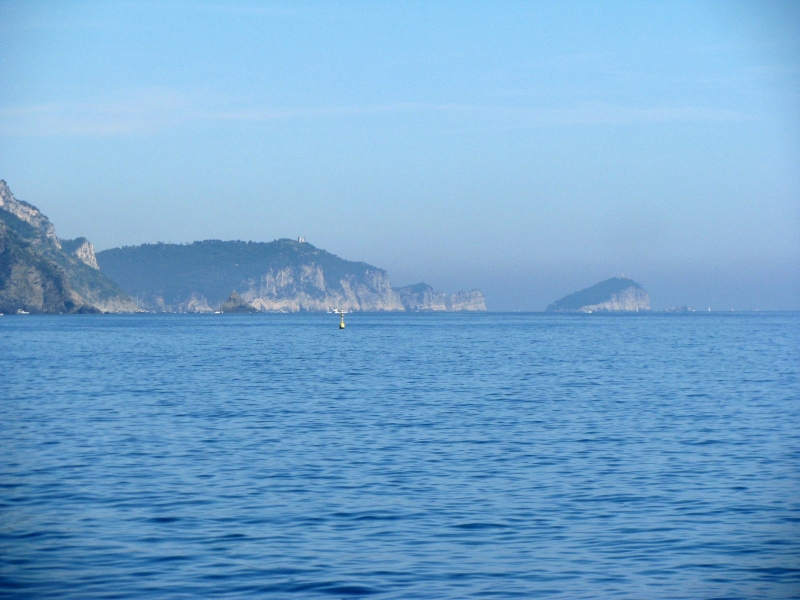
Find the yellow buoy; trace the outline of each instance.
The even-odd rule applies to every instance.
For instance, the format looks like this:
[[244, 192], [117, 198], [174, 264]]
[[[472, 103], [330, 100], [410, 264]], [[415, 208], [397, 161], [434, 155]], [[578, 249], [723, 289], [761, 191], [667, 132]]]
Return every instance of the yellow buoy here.
[[343, 311], [339, 311], [340, 319], [339, 329], [344, 329], [345, 327], [344, 316], [345, 312]]

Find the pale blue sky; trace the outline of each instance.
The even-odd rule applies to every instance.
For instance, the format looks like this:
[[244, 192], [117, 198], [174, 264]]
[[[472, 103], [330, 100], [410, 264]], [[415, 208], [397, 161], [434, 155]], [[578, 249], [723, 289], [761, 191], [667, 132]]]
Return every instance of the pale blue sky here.
[[656, 307], [684, 304], [716, 308], [800, 309], [800, 3], [558, 2], [413, 3], [99, 2], [84, 3], [5, 2], [0, 5], [0, 173], [18, 197], [37, 205], [53, 220], [61, 238], [85, 235], [99, 248], [158, 241], [186, 242], [209, 238], [265, 241], [304, 234], [310, 242], [350, 260], [362, 260], [387, 269], [396, 285], [425, 281], [447, 291], [477, 287], [486, 293], [490, 310], [537, 310], [564, 294], [622, 272], [646, 285]]

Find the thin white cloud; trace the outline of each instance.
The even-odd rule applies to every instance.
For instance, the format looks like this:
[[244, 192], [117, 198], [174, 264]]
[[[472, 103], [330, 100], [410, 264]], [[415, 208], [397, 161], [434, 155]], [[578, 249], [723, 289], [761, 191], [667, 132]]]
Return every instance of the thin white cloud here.
[[191, 120], [193, 109], [185, 97], [171, 90], [136, 90], [105, 101], [89, 102], [51, 102], [28, 106], [0, 107], [0, 134], [22, 136], [72, 135], [83, 136], [98, 136], [154, 133], [163, 129], [181, 125]]
[[621, 124], [704, 121], [734, 121], [751, 120], [750, 116], [735, 110], [690, 106], [667, 106], [633, 107], [608, 104], [590, 104], [559, 108], [448, 103], [403, 102], [307, 107], [252, 107], [238, 106], [234, 103], [189, 97], [173, 90], [149, 89], [120, 94], [103, 102], [52, 102], [28, 106], [0, 107], [0, 135], [17, 136], [106, 136], [149, 135], [163, 130], [206, 122], [264, 122], [286, 120], [376, 116], [403, 113], [436, 113], [445, 118], [469, 117], [471, 124], [519, 128], [603, 124]]

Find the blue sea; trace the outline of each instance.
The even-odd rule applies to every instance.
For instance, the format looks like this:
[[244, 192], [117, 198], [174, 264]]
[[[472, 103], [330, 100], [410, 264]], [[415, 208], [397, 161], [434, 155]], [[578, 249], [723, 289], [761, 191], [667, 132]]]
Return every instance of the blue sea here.
[[350, 314], [342, 332], [336, 314], [7, 316], [0, 318], [0, 596], [12, 598], [579, 598], [800, 598], [800, 313], [700, 313], [683, 315], [421, 314]]

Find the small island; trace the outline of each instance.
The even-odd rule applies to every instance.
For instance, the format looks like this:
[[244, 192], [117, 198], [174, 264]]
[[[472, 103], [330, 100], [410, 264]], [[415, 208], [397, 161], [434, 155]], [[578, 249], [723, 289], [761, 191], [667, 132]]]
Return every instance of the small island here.
[[640, 284], [624, 276], [608, 279], [585, 289], [568, 295], [552, 303], [546, 308], [546, 312], [576, 312], [583, 313], [606, 312], [637, 312], [650, 310], [650, 299], [648, 294]]

